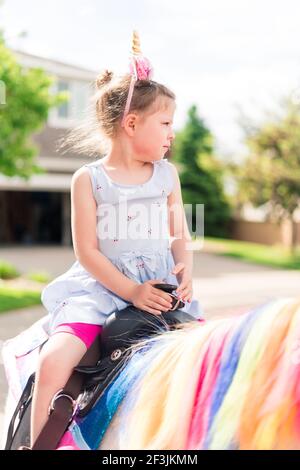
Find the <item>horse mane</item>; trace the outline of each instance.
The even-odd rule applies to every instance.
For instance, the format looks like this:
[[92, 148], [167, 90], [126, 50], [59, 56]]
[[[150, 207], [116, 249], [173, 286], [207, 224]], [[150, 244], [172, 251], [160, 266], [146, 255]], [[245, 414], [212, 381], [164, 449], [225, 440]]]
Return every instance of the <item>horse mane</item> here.
[[241, 316], [209, 321], [205, 323], [192, 322], [172, 332], [166, 332], [132, 347], [132, 356], [118, 379], [109, 390], [110, 397], [123, 396], [115, 410], [118, 425], [114, 427], [115, 442], [122, 449], [300, 449], [299, 405], [300, 391], [299, 369], [300, 300], [286, 298], [272, 301], [260, 306]]

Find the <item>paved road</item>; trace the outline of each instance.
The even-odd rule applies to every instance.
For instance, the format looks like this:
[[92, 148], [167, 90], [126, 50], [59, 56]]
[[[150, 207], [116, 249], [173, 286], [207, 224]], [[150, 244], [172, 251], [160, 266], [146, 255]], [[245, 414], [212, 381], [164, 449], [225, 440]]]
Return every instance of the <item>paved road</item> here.
[[[300, 272], [277, 269], [259, 266], [234, 259], [201, 252], [194, 252], [194, 271], [193, 276], [194, 294], [201, 304], [207, 319], [242, 313], [253, 306], [280, 296], [300, 296]], [[23, 272], [31, 270], [47, 270], [54, 277], [68, 269], [74, 260], [73, 250], [69, 248], [48, 247], [26, 248], [0, 249], [0, 259], [4, 259], [13, 263]], [[0, 342], [14, 336], [29, 326], [47, 312], [42, 306], [28, 308], [0, 315]], [[6, 383], [2, 364], [0, 364], [0, 430], [6, 389]]]

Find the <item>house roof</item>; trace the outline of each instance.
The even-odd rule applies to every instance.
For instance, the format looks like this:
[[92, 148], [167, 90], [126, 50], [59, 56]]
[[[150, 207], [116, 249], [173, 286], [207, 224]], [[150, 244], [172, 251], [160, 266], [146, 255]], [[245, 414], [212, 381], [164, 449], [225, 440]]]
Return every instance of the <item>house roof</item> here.
[[87, 69], [81, 66], [64, 62], [54, 59], [36, 55], [23, 51], [16, 49], [10, 49], [16, 56], [19, 62], [25, 67], [31, 68], [36, 67], [41, 67], [51, 73], [60, 77], [90, 81], [95, 79], [99, 71]]

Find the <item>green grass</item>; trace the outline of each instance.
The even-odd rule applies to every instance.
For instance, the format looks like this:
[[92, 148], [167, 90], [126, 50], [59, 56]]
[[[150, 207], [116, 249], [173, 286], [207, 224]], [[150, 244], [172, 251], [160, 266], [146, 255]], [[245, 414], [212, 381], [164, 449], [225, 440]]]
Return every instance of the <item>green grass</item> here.
[[268, 246], [260, 244], [246, 242], [233, 240], [205, 237], [204, 248], [207, 248], [212, 251], [223, 256], [228, 256], [255, 263], [257, 264], [271, 266], [276, 268], [293, 269], [300, 269], [300, 249], [298, 249], [293, 257], [285, 247], [279, 246]]
[[28, 307], [41, 304], [41, 299], [40, 301], [41, 293], [37, 291], [22, 290], [2, 287], [0, 289], [0, 313], [6, 312], [10, 310]]
[[51, 278], [51, 277], [48, 272], [44, 271], [37, 271], [35, 272], [28, 272], [25, 276], [27, 279], [42, 283], [46, 283], [50, 282]]

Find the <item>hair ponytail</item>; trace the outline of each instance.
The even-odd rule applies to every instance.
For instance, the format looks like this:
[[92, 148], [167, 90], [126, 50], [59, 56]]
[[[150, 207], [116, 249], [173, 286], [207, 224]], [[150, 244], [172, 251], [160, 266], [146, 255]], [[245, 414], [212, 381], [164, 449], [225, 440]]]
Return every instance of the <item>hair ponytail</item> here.
[[106, 69], [105, 71], [98, 75], [98, 76], [96, 79], [96, 88], [99, 89], [111, 82], [111, 81], [113, 77], [113, 72]]

